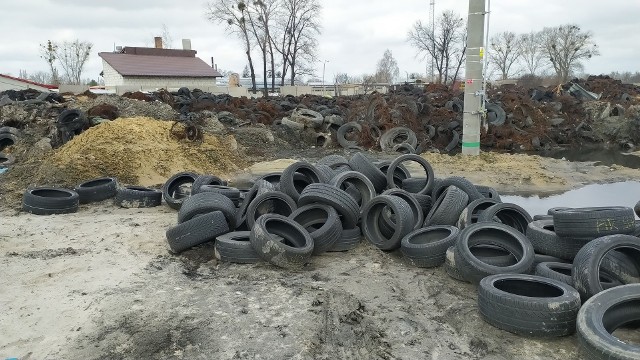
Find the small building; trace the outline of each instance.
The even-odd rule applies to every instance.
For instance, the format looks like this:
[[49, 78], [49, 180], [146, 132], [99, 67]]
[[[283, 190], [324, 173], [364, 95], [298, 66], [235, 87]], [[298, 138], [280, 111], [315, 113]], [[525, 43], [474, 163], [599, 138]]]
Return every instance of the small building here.
[[33, 89], [42, 92], [51, 92], [49, 91], [58, 87], [54, 85], [50, 85], [42, 84], [27, 80], [2, 74], [0, 74], [0, 92], [8, 90], [18, 90]]
[[163, 49], [161, 38], [156, 38], [156, 48], [136, 47], [125, 47], [115, 52], [102, 52], [98, 54], [103, 59], [103, 70], [102, 75], [104, 79], [106, 89], [113, 90], [120, 94], [127, 91], [146, 90], [155, 90], [161, 88], [174, 90], [183, 87], [205, 89], [216, 85], [216, 78], [223, 77], [218, 71], [196, 56], [196, 51], [190, 49], [190, 41], [183, 39], [183, 49]]

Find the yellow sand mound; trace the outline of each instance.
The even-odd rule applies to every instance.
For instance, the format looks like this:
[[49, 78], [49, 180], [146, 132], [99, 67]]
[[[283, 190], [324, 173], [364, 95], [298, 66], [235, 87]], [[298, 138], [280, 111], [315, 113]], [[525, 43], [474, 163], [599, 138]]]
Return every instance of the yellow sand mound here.
[[232, 145], [233, 139], [205, 135], [202, 142], [193, 142], [177, 139], [169, 134], [173, 122], [162, 121], [140, 117], [138, 118], [124, 118], [98, 125], [77, 136], [58, 150], [46, 161], [47, 165], [46, 176], [53, 176], [56, 182], [61, 181], [75, 183], [101, 176], [114, 176], [122, 183], [148, 185], [160, 184], [173, 174], [180, 171], [191, 171], [222, 176], [245, 166], [245, 162]]

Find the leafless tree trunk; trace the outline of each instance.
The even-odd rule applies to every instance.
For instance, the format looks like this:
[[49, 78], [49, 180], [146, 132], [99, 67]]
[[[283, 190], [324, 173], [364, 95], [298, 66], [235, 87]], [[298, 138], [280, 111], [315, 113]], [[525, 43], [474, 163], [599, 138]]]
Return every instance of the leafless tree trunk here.
[[282, 57], [283, 61], [282, 82], [283, 84], [287, 73], [290, 72], [290, 84], [294, 86], [297, 75], [314, 72], [311, 65], [316, 59], [317, 37], [320, 33], [320, 14], [321, 6], [318, 0], [282, 0], [282, 19], [278, 23], [278, 35], [279, 41], [273, 43], [276, 50]]
[[81, 76], [85, 65], [91, 53], [93, 43], [76, 40], [72, 42], [65, 42], [61, 45], [57, 46], [56, 56], [65, 74], [65, 79], [72, 84], [81, 84], [82, 80]]
[[490, 61], [500, 71], [502, 80], [508, 79], [511, 73], [512, 68], [522, 54], [521, 49], [520, 39], [514, 32], [506, 31], [497, 34], [492, 37], [490, 41]]
[[519, 36], [521, 59], [526, 72], [531, 75], [538, 75], [539, 71], [547, 65], [547, 62], [541, 42], [541, 38], [542, 36], [540, 32], [531, 32], [526, 34], [522, 34]]
[[425, 25], [420, 21], [416, 22], [408, 34], [408, 42], [418, 50], [418, 54], [424, 54], [423, 58], [429, 57], [434, 59], [434, 63], [438, 76], [437, 83], [446, 83], [448, 78], [449, 72], [454, 61], [453, 59], [460, 59], [459, 50], [464, 47], [458, 45], [464, 40], [463, 30], [465, 27], [465, 20], [453, 11], [445, 11], [439, 17], [436, 23], [435, 29], [433, 35], [429, 24]]
[[161, 36], [163, 44], [163, 48], [170, 49], [174, 48], [173, 47], [173, 38], [169, 30], [167, 25], [163, 23], [161, 28], [162, 30]]
[[46, 44], [40, 44], [40, 50], [41, 56], [47, 63], [49, 67], [51, 74], [51, 83], [57, 86], [60, 82], [58, 71], [55, 65], [55, 62], [57, 58], [57, 53], [58, 45], [50, 40], [48, 40]]
[[568, 81], [569, 77], [576, 71], [583, 69], [582, 61], [590, 59], [593, 56], [599, 55], [599, 50], [593, 40], [593, 34], [587, 31], [583, 31], [576, 25], [568, 24], [556, 27], [544, 28], [542, 32], [542, 45], [545, 53], [548, 57], [555, 71], [559, 81], [564, 82]]
[[249, 25], [246, 18], [247, 6], [243, 0], [216, 0], [206, 4], [206, 16], [209, 21], [220, 24], [224, 24], [228, 32], [237, 35], [243, 43], [245, 52], [249, 65], [252, 83], [252, 91], [256, 92], [256, 86], [255, 71], [251, 54], [251, 40], [249, 34]]
[[457, 63], [454, 74], [451, 79], [451, 83], [453, 84], [457, 79], [461, 68], [466, 59], [467, 35], [466, 37], [466, 34], [463, 38], [463, 42], [461, 47], [461, 51], [456, 52], [456, 57]]

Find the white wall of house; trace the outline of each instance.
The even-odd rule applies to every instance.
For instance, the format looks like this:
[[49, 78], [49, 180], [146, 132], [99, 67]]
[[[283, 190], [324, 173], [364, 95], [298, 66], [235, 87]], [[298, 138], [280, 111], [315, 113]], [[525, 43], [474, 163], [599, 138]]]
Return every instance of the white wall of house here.
[[24, 82], [6, 78], [4, 77], [0, 77], [0, 91], [13, 90], [18, 90], [33, 89], [37, 90], [41, 92], [50, 92], [50, 90], [44, 87], [26, 83]]
[[122, 75], [121, 75], [103, 59], [103, 78], [105, 83], [105, 87], [112, 88], [116, 86], [120, 86], [124, 85], [124, 79]]

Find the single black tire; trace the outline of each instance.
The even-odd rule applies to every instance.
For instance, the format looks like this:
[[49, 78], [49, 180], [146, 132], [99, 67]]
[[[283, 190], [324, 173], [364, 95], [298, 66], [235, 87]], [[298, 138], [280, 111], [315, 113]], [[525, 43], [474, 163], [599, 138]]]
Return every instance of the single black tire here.
[[347, 149], [351, 149], [357, 147], [358, 145], [357, 141], [347, 140], [346, 138], [346, 134], [351, 131], [355, 130], [359, 133], [363, 132], [362, 131], [362, 126], [355, 122], [349, 122], [344, 124], [338, 128], [336, 136], [338, 142], [343, 148]]
[[316, 161], [316, 166], [320, 165], [324, 165], [328, 166], [334, 170], [345, 168], [349, 168], [350, 171], [348, 160], [344, 156], [338, 155], [328, 155]]
[[117, 206], [125, 208], [147, 208], [159, 206], [161, 205], [162, 197], [162, 191], [139, 186], [128, 186], [118, 189], [113, 203]]
[[[328, 180], [310, 163], [301, 161], [290, 165], [282, 172], [280, 179], [280, 190], [284, 193], [291, 197], [294, 201], [298, 201], [301, 191], [310, 184], [317, 183], [324, 183]], [[295, 178], [296, 173], [304, 176], [300, 180], [304, 182], [301, 189], [296, 187], [295, 183], [296, 177]]]
[[256, 182], [263, 180], [268, 182], [272, 184], [275, 190], [280, 190], [279, 185], [280, 184], [281, 172], [273, 172], [260, 176], [257, 180], [256, 178]]
[[180, 198], [175, 195], [178, 189], [179, 188], [186, 185], [192, 185], [195, 181], [197, 179], [198, 175], [192, 172], [181, 172], [174, 175], [168, 179], [165, 183], [162, 188], [162, 195], [165, 201], [170, 208], [177, 210], [181, 207], [182, 203], [185, 198]]
[[[394, 182], [397, 187], [402, 188], [403, 179], [404, 180], [411, 178], [411, 175], [408, 169], [401, 163], [395, 169], [393, 176]], [[392, 161], [390, 160], [384, 160], [386, 161], [377, 162], [376, 165], [384, 174], [387, 174], [390, 165]], [[415, 191], [416, 192], [420, 191], [419, 190]]]
[[415, 194], [419, 194], [422, 189], [426, 186], [428, 179], [421, 177], [409, 177], [401, 180], [401, 185], [400, 187], [404, 190]]
[[289, 217], [304, 227], [310, 234], [314, 243], [314, 247], [312, 255], [319, 255], [334, 247], [335, 243], [340, 239], [343, 231], [342, 226], [338, 214], [335, 209], [330, 206], [321, 204], [309, 204], [295, 210]]
[[271, 191], [275, 191], [275, 187], [273, 183], [263, 179], [258, 179], [249, 190], [245, 195], [236, 213], [236, 229], [239, 229], [243, 227], [250, 228], [247, 226], [246, 216], [248, 208], [252, 201], [259, 195]]
[[387, 180], [385, 174], [368, 159], [364, 154], [360, 153], [355, 153], [349, 161], [349, 164], [352, 169], [361, 173], [369, 179], [373, 185], [377, 193], [381, 193], [385, 188], [386, 190]]
[[555, 232], [554, 224], [552, 219], [546, 220], [539, 220], [530, 222], [527, 227], [526, 234], [537, 253], [548, 255], [567, 260], [572, 260], [578, 252], [589, 240], [566, 238], [560, 238]]
[[389, 189], [396, 188], [396, 184], [394, 180], [394, 176], [396, 168], [402, 163], [408, 161], [412, 161], [418, 163], [422, 167], [426, 174], [426, 182], [423, 188], [420, 189], [417, 193], [425, 195], [429, 194], [431, 191], [433, 186], [434, 172], [432, 167], [427, 160], [420, 156], [415, 154], [406, 154], [398, 157], [394, 160], [390, 164], [386, 174], [387, 186]]
[[336, 174], [336, 172], [330, 167], [326, 165], [314, 165], [318, 171], [322, 176], [323, 179], [325, 179], [325, 182], [329, 182]]
[[93, 202], [97, 202], [112, 198], [117, 194], [117, 180], [112, 177], [103, 177], [81, 183], [74, 189], [78, 194], [80, 203], [84, 204]]
[[198, 194], [196, 193], [202, 192], [201, 187], [204, 185], [226, 186], [227, 182], [216, 176], [204, 174], [205, 175], [198, 175], [193, 182], [191, 190], [191, 195]]
[[298, 201], [298, 206], [302, 206], [314, 203], [326, 204], [336, 209], [341, 218], [343, 228], [350, 229], [355, 228], [358, 223], [360, 216], [360, 209], [357, 203], [349, 194], [333, 185], [321, 183], [316, 183], [308, 186], [303, 190]]
[[185, 199], [181, 207], [178, 211], [178, 223], [182, 223], [188, 221], [197, 216], [216, 211], [220, 211], [224, 214], [228, 224], [228, 228], [233, 231], [236, 227], [236, 209], [232, 200], [221, 194], [209, 192], [204, 192], [193, 195]]
[[223, 213], [219, 211], [215, 211], [201, 215], [170, 228], [166, 232], [166, 236], [170, 250], [174, 253], [178, 253], [200, 244], [214, 240], [216, 237], [229, 232], [228, 224]]
[[[529, 241], [523, 234], [512, 228], [503, 224], [488, 222], [483, 222], [470, 225], [461, 231], [456, 246], [456, 251], [458, 255], [456, 265], [465, 278], [472, 282], [477, 284], [483, 278], [490, 275], [505, 273], [528, 273], [533, 270], [534, 252], [532, 245]], [[504, 267], [487, 264], [473, 254], [471, 248], [480, 244], [487, 245], [493, 245], [504, 249], [511, 253], [517, 259], [517, 263]]]
[[488, 198], [481, 198], [473, 201], [469, 203], [461, 213], [456, 224], [457, 227], [461, 230], [470, 224], [477, 223], [479, 218], [479, 214], [490, 207], [499, 203], [499, 201], [494, 199]]
[[483, 319], [488, 323], [496, 327], [518, 335], [536, 337], [558, 337], [573, 334], [576, 328], [576, 319], [581, 303], [579, 294], [575, 289], [565, 283], [556, 280], [533, 275], [519, 274], [499, 274], [486, 277], [480, 281], [478, 291], [478, 308]]
[[250, 238], [251, 244], [258, 255], [264, 260], [280, 267], [293, 269], [302, 267], [310, 261], [314, 246], [313, 240], [308, 232], [299, 224], [291, 219], [278, 214], [266, 214], [257, 219], [250, 233]]
[[465, 192], [455, 186], [449, 186], [446, 191], [442, 193], [433, 205], [430, 211], [425, 217], [424, 226], [443, 225], [450, 225], [455, 226], [461, 214], [468, 204], [469, 198]]
[[[635, 261], [635, 267], [640, 270], [640, 242], [637, 237], [621, 234], [617, 234], [600, 237], [586, 244], [578, 253], [574, 259], [572, 275], [573, 283], [575, 287], [579, 292], [584, 301], [603, 290], [599, 275], [602, 270], [601, 265], [603, 259], [609, 251], [616, 250], [628, 256]], [[624, 284], [626, 279], [620, 279]]]
[[347, 189], [347, 185], [351, 185], [360, 193], [360, 202], [353, 198], [358, 202], [361, 210], [375, 195], [376, 197], [376, 191], [373, 185], [369, 179], [361, 173], [354, 171], [346, 171], [338, 174], [329, 181], [329, 184], [346, 191]]
[[86, 121], [86, 116], [81, 110], [77, 109], [66, 109], [60, 113], [57, 119], [56, 126], [59, 128], [65, 128], [72, 131], [78, 130], [82, 129], [85, 125]]
[[37, 215], [69, 214], [77, 212], [79, 204], [79, 195], [74, 191], [67, 189], [44, 187], [40, 187], [26, 190], [23, 195], [22, 210]]
[[[487, 112], [487, 118], [491, 120], [489, 120], [489, 124], [496, 126], [503, 125], [506, 120], [506, 113], [502, 107], [496, 104], [485, 103], [485, 108]], [[491, 116], [491, 114], [492, 113], [495, 115]]]
[[576, 323], [578, 340], [581, 352], [587, 359], [630, 360], [636, 360], [640, 358], [640, 345], [622, 341], [613, 335], [615, 330], [627, 324], [640, 322], [640, 284], [632, 284], [617, 287], [603, 291], [594, 296], [583, 304], [578, 314]]
[[360, 242], [362, 237], [362, 233], [360, 227], [356, 227], [351, 229], [343, 229], [340, 238], [336, 242], [332, 248], [327, 251], [331, 252], [340, 252], [352, 250], [356, 248]]
[[289, 196], [283, 192], [275, 191], [268, 191], [255, 197], [247, 207], [246, 216], [246, 221], [249, 229], [251, 229], [257, 219], [261, 216], [269, 213], [282, 215], [286, 217], [292, 214], [297, 208], [296, 202]]
[[466, 179], [462, 177], [453, 176], [443, 179], [435, 181], [437, 184], [437, 186], [434, 185], [432, 197], [436, 199], [446, 190], [446, 188], [453, 185], [464, 191], [469, 196], [469, 202], [480, 199], [485, 197], [477, 190], [476, 186]]
[[225, 186], [221, 185], [201, 185], [199, 189], [196, 191], [195, 187], [190, 195], [194, 195], [199, 193], [206, 192], [218, 193], [230, 199], [235, 202], [239, 201], [241, 196], [240, 190], [234, 187]]
[[[396, 196], [401, 198], [407, 202], [411, 208], [412, 212], [414, 216], [415, 224], [413, 230], [421, 229], [424, 219], [424, 215], [423, 208], [414, 195], [404, 190], [399, 189], [389, 189], [382, 193], [382, 195], [389, 195]], [[384, 212], [381, 220], [386, 221], [385, 214]], [[396, 222], [394, 221], [389, 226]]]
[[15, 158], [14, 156], [10, 154], [0, 153], [0, 168], [2, 167], [6, 167], [14, 164], [15, 162]]
[[484, 221], [493, 221], [498, 220], [504, 224], [512, 227], [523, 234], [526, 234], [528, 224], [532, 221], [532, 217], [525, 209], [518, 205], [511, 203], [499, 203], [488, 208], [480, 213], [478, 219], [479, 222]]
[[451, 140], [445, 148], [444, 150], [447, 154], [457, 148], [460, 143], [460, 134], [457, 130], [452, 130], [452, 136]]
[[[401, 241], [414, 227], [415, 222], [410, 205], [403, 199], [396, 196], [386, 195], [380, 195], [370, 200], [362, 211], [362, 230], [365, 238], [379, 249], [388, 251], [400, 248]], [[388, 207], [395, 216], [395, 227], [391, 236], [385, 236], [382, 232], [379, 226], [379, 219], [385, 207]]]
[[3, 127], [0, 127], [0, 134], [7, 133], [14, 134], [12, 135], [19, 136], [20, 134], [20, 130], [14, 127], [5, 126], [1, 126]]
[[443, 225], [423, 228], [413, 231], [405, 236], [401, 242], [401, 252], [405, 256], [413, 266], [428, 268], [440, 266], [445, 262], [446, 253], [447, 249], [455, 243], [459, 231], [456, 227]]
[[553, 214], [555, 231], [558, 236], [585, 239], [594, 239], [602, 236], [618, 234], [631, 234], [635, 229], [635, 218], [633, 209], [629, 207], [591, 207], [587, 208], [575, 208], [562, 210], [558, 211]]
[[[379, 143], [382, 151], [387, 151], [391, 150], [396, 145], [400, 143], [406, 143], [410, 145], [414, 150], [417, 146], [417, 139], [416, 135], [414, 131], [406, 127], [395, 127], [388, 130], [380, 136]], [[402, 139], [399, 141], [395, 140], [402, 137], [404, 137], [407, 139]]]
[[237, 231], [235, 232], [231, 232], [218, 236], [215, 241], [215, 254], [216, 258], [223, 262], [240, 263], [244, 264], [257, 263], [262, 261], [251, 245], [250, 240], [250, 231]]
[[1, 151], [10, 146], [11, 146], [15, 145], [18, 141], [18, 137], [17, 136], [10, 133], [0, 133], [0, 151]]
[[553, 279], [560, 281], [569, 285], [573, 287], [573, 282], [571, 276], [572, 264], [567, 263], [541, 262], [536, 265], [535, 271], [535, 275]]

